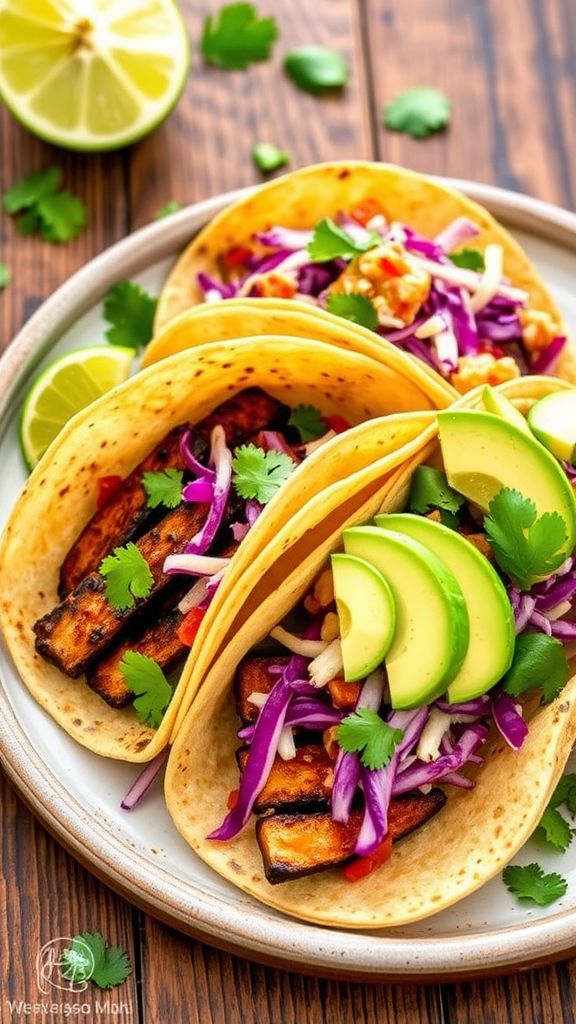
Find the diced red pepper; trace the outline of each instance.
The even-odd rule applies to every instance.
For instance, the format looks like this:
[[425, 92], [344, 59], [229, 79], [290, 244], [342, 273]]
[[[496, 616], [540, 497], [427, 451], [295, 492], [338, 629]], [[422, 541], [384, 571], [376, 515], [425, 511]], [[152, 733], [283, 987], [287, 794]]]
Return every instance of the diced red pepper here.
[[503, 349], [488, 339], [484, 339], [480, 341], [479, 348], [480, 352], [490, 354], [497, 359], [505, 357], [506, 353]]
[[252, 255], [251, 251], [245, 247], [235, 246], [230, 249], [223, 255], [222, 259], [224, 266], [228, 269], [233, 269], [247, 264]]
[[395, 277], [395, 278], [403, 276], [403, 272], [390, 260], [382, 256], [379, 261], [382, 269], [389, 277]]
[[230, 811], [236, 806], [238, 799], [239, 793], [239, 789], [237, 788], [230, 791], [227, 800], [227, 806]]
[[183, 645], [191, 647], [195, 639], [207, 609], [197, 607], [188, 612], [178, 628], [177, 633], [179, 639]]
[[118, 475], [111, 475], [99, 478], [97, 482], [98, 486], [97, 504], [97, 508], [100, 509], [106, 504], [121, 485], [123, 481], [122, 477]]
[[347, 881], [353, 882], [365, 877], [374, 870], [381, 866], [390, 858], [392, 847], [392, 839], [389, 833], [385, 838], [375, 852], [371, 855], [367, 857], [361, 857], [353, 861], [344, 868], [344, 876]]
[[329, 429], [334, 431], [338, 434], [345, 432], [351, 428], [351, 424], [346, 419], [336, 414], [323, 417], [324, 421]]
[[384, 209], [379, 201], [375, 198], [367, 198], [355, 206], [350, 212], [351, 217], [361, 225], [366, 226], [373, 217], [380, 215], [385, 214]]

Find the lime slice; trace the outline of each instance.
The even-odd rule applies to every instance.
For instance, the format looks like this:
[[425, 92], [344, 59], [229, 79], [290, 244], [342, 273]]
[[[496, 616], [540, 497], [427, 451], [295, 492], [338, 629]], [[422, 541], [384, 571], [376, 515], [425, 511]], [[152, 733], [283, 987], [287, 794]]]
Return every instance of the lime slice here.
[[182, 92], [187, 77], [190, 55], [186, 28], [173, 0], [5, 0], [0, 9], [0, 95], [15, 116], [32, 132], [54, 144], [80, 150], [106, 150], [126, 145], [145, 135], [167, 116]]
[[24, 458], [30, 470], [34, 467], [63, 426], [77, 413], [130, 375], [134, 352], [131, 348], [104, 346], [95, 346], [68, 353], [51, 363], [32, 384], [25, 398], [21, 417], [20, 438]]

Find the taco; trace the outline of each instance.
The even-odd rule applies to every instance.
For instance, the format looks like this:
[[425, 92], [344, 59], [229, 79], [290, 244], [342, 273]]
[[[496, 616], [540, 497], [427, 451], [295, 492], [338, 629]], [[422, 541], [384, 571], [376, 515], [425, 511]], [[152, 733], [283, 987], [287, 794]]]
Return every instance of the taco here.
[[343, 162], [308, 167], [266, 184], [222, 212], [189, 245], [170, 274], [158, 304], [156, 327], [164, 326], [168, 320], [195, 305], [232, 299], [273, 298], [306, 303], [312, 309], [323, 308], [367, 326], [439, 372], [462, 394], [482, 383], [496, 384], [526, 374], [552, 373], [576, 381], [576, 358], [556, 303], [518, 243], [486, 210], [457, 191], [430, 178], [392, 165], [358, 162]]
[[[215, 617], [209, 602], [218, 594], [218, 630], [245, 614], [234, 585], [298, 508], [321, 494], [327, 481], [363, 466], [368, 458], [394, 459], [396, 435], [391, 431], [382, 446], [362, 446], [349, 428], [369, 418], [410, 408], [431, 409], [435, 403], [415, 381], [409, 361], [406, 374], [356, 353], [310, 340], [273, 337], [263, 345], [254, 340], [205, 345], [193, 352], [184, 352], [145, 370], [77, 415], [63, 430], [34, 471], [7, 524], [0, 550], [0, 625], [21, 677], [37, 701], [79, 742], [100, 754], [132, 761], [149, 761], [167, 744], [192, 665], [209, 662]], [[344, 430], [351, 436], [345, 463], [331, 456], [331, 439]], [[437, 405], [448, 406], [451, 394], [438, 392]]]
[[[437, 417], [437, 423], [421, 435], [422, 446], [375, 489], [366, 488], [366, 470], [356, 475], [356, 504], [342, 505], [342, 480], [324, 492], [323, 507], [304, 510], [305, 528], [289, 551], [269, 549], [267, 572], [260, 576], [250, 601], [260, 606], [221, 651], [182, 724], [169, 759], [164, 791], [175, 825], [195, 851], [220, 874], [257, 899], [294, 917], [338, 927], [377, 928], [406, 924], [438, 912], [479, 888], [508, 863], [536, 828], [567, 761], [576, 733], [574, 658], [576, 574], [572, 555], [576, 539], [576, 510], [571, 471], [528, 432], [523, 416], [543, 395], [568, 395], [573, 409], [576, 393], [550, 381], [512, 404], [514, 383], [488, 395], [489, 413], [477, 392]], [[387, 432], [385, 421], [370, 424], [374, 433]]]

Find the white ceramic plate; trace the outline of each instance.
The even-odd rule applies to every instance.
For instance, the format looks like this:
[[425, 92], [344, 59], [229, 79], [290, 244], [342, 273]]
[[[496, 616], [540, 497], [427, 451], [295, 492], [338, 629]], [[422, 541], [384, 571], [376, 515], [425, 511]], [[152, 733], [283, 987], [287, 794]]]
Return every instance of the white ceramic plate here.
[[[492, 972], [562, 955], [576, 945], [576, 845], [563, 856], [551, 854], [531, 843], [516, 860], [525, 863], [536, 859], [548, 870], [558, 870], [569, 879], [568, 895], [544, 910], [517, 905], [498, 877], [473, 896], [431, 919], [412, 926], [375, 933], [344, 932], [298, 923], [260, 905], [219, 878], [194, 855], [177, 833], [165, 809], [160, 781], [140, 807], [131, 813], [121, 811], [119, 802], [136, 774], [134, 766], [103, 760], [76, 745], [32, 700], [4, 649], [0, 649], [0, 759], [12, 782], [48, 828], [75, 855], [115, 889], [175, 927], [242, 954], [297, 969], [346, 977], [448, 977], [463, 973]], [[42, 360], [69, 349], [103, 340], [100, 299], [118, 279], [131, 277], [154, 292], [158, 291], [175, 254], [201, 226], [235, 196], [219, 196], [146, 227], [93, 260], [53, 295], [25, 326], [0, 363], [0, 527], [26, 478], [17, 439], [17, 417], [23, 386]], [[576, 332], [576, 216], [531, 199], [493, 188], [458, 182], [458, 186], [482, 203], [513, 230], [550, 285], [571, 327]]]

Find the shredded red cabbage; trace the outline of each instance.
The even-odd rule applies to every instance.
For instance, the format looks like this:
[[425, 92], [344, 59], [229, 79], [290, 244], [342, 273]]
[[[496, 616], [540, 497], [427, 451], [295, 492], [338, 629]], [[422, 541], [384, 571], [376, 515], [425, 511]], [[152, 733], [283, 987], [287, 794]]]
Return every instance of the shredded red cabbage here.
[[167, 760], [170, 748], [166, 747], [153, 758], [138, 775], [121, 802], [121, 808], [130, 811], [137, 805], [148, 791]]
[[214, 466], [214, 497], [206, 521], [200, 530], [185, 548], [186, 553], [204, 554], [212, 543], [223, 518], [231, 485], [232, 475], [232, 455], [226, 443], [224, 431], [221, 426], [216, 426], [212, 432], [211, 462]]
[[493, 695], [491, 701], [491, 707], [495, 725], [500, 733], [512, 749], [519, 750], [524, 742], [528, 734], [528, 728], [522, 717], [517, 710], [513, 698], [507, 693], [501, 690]]
[[[334, 780], [331, 798], [331, 811], [333, 820], [346, 824], [349, 818], [352, 802], [360, 780], [361, 768], [360, 756], [356, 753], [348, 752], [341, 749], [337, 757], [334, 772]], [[374, 672], [366, 679], [355, 705], [355, 710], [366, 708], [378, 713], [382, 700], [384, 685], [384, 676], [382, 672]]]
[[182, 494], [183, 501], [191, 502], [210, 503], [214, 500], [214, 485], [213, 481], [206, 478], [200, 478], [187, 484], [184, 488]]
[[559, 357], [563, 350], [567, 341], [566, 337], [556, 336], [532, 364], [531, 369], [531, 374], [549, 374], [553, 372]]
[[435, 760], [424, 764], [416, 762], [400, 775], [397, 774], [392, 791], [394, 795], [409, 791], [442, 779], [445, 775], [462, 768], [470, 759], [470, 755], [474, 753], [477, 747], [484, 742], [488, 734], [487, 727], [479, 723], [475, 723], [466, 728], [455, 745], [452, 753], [443, 755]]

